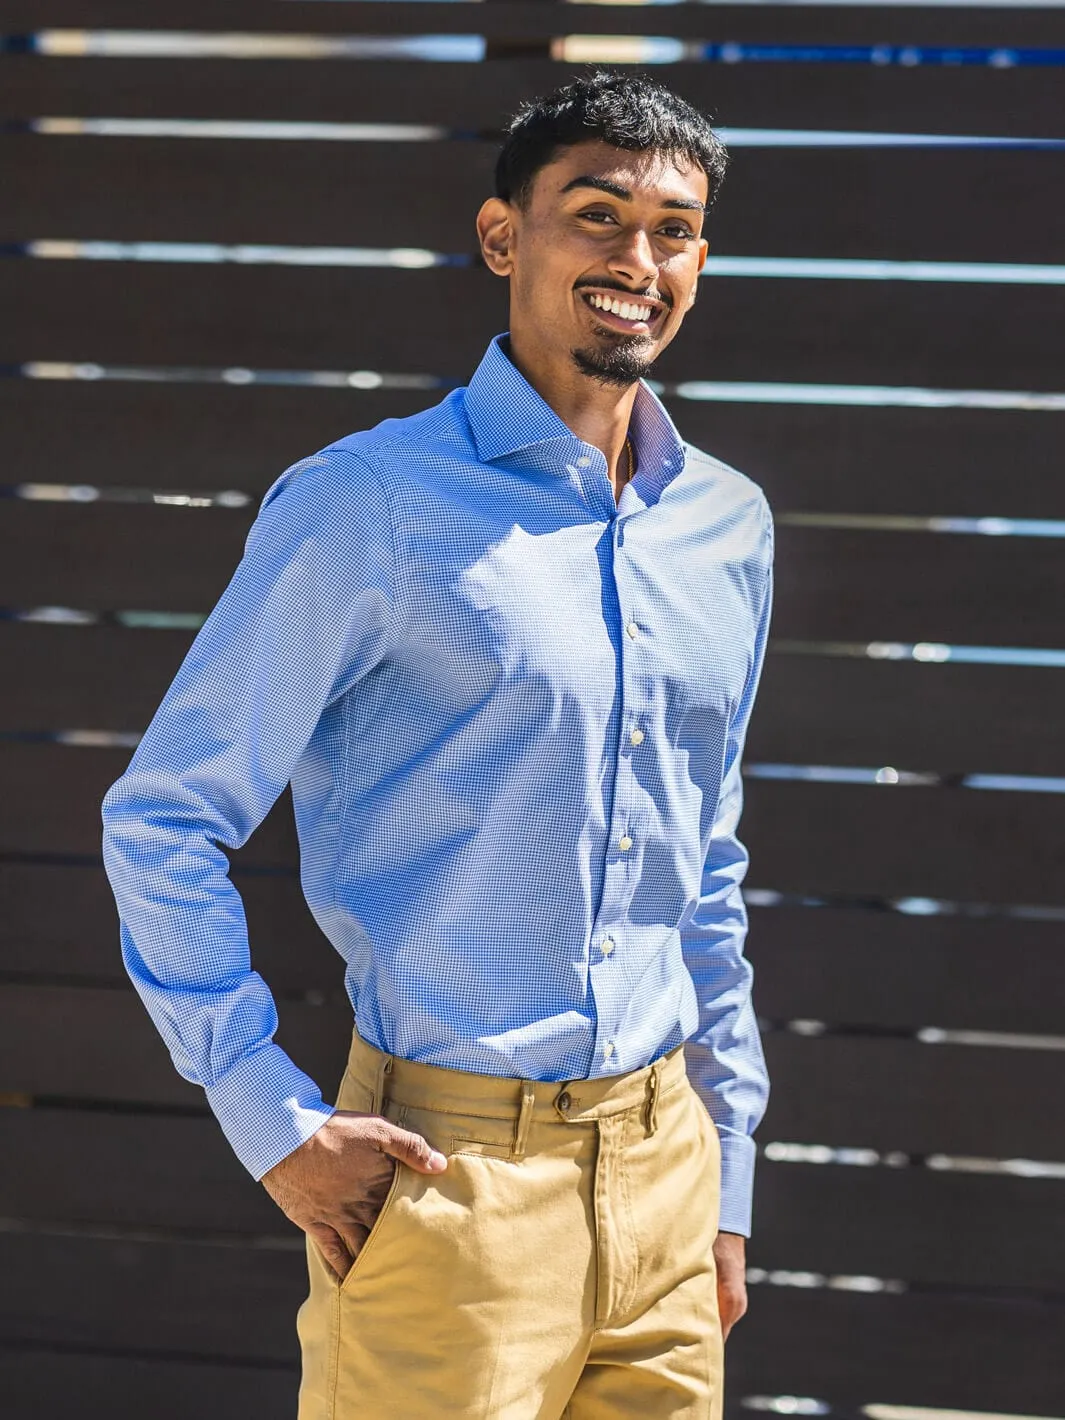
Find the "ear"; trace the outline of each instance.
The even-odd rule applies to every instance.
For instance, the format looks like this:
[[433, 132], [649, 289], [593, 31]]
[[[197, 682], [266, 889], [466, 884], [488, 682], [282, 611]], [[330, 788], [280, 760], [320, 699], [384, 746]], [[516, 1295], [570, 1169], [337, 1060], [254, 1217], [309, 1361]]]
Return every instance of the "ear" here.
[[477, 215], [476, 224], [482, 256], [487, 267], [495, 274], [508, 277], [513, 269], [513, 252], [515, 241], [514, 209], [510, 204], [494, 196], [483, 203]]
[[[700, 239], [699, 246], [699, 256], [697, 272], [701, 273], [705, 265], [709, 252], [709, 243], [704, 239]], [[698, 278], [693, 286], [688, 299], [687, 309], [691, 308], [695, 301], [698, 288]]]

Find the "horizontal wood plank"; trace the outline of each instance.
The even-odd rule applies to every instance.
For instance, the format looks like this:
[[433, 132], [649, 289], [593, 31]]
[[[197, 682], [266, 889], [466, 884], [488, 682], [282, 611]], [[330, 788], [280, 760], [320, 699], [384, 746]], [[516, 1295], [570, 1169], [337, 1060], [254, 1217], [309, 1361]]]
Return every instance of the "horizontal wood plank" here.
[[948, 663], [935, 665], [907, 660], [799, 655], [773, 651], [772, 636], [746, 744], [747, 763], [890, 765], [947, 774], [979, 772], [1058, 775], [1065, 770], [1059, 727], [1065, 714], [1065, 677], [1052, 668]]
[[[952, 915], [927, 916], [860, 908], [750, 907], [747, 953], [756, 970], [754, 998], [759, 1014], [770, 1020], [813, 1019], [832, 1023], [901, 1029], [929, 1026], [1053, 1035], [1058, 1032], [1065, 965], [1060, 948], [1060, 924], [1053, 920]], [[103, 869], [9, 862], [0, 865], [0, 956], [11, 981], [127, 985], [119, 949], [117, 913]], [[281, 997], [311, 993], [343, 1002], [343, 960], [321, 933], [307, 909], [297, 877], [238, 875], [234, 878], [244, 905], [254, 966]], [[1002, 971], [1003, 940], [1010, 943], [1010, 969]]]
[[[113, 894], [102, 867], [10, 861], [0, 863], [0, 961], [11, 978], [126, 985], [127, 978], [120, 955], [119, 922]], [[344, 961], [322, 934], [305, 902], [297, 875], [240, 874], [233, 875], [244, 906], [254, 966], [280, 995], [322, 993], [343, 999]]]
[[[919, 1153], [940, 1152], [996, 1158], [1056, 1156], [1061, 1150], [1053, 1125], [1057, 1100], [1065, 1083], [1065, 1061], [1060, 1052], [920, 1044], [909, 1040], [833, 1036], [812, 1039], [773, 1033], [764, 1039], [773, 1088], [761, 1139]], [[132, 991], [8, 985], [0, 990], [0, 1085], [4, 1090], [51, 1097], [203, 1107], [203, 1093], [178, 1075], [142, 1004]], [[328, 1100], [343, 1071], [351, 1036], [351, 1008], [280, 1002], [278, 1042], [319, 1085]]]
[[[940, 897], [955, 901], [1057, 904], [1061, 895], [1059, 846], [1065, 812], [1063, 796], [1057, 794], [760, 780], [750, 777], [745, 783], [746, 799], [742, 835], [752, 854], [749, 885], [785, 892], [872, 897]], [[60, 745], [0, 743], [0, 796], [21, 806], [17, 818], [0, 821], [0, 854], [99, 853], [100, 847], [99, 802], [129, 761], [128, 751], [76, 749]], [[288, 791], [234, 859], [245, 864], [295, 866], [298, 854]]]
[[[491, 191], [496, 146], [486, 143], [365, 143], [57, 137], [0, 135], [0, 159], [13, 195], [2, 225], [5, 240], [62, 238], [386, 247], [413, 245], [453, 255], [475, 252], [474, 214]], [[1000, 262], [1055, 262], [1065, 244], [1065, 218], [1048, 177], [1060, 160], [1057, 154], [988, 150], [735, 149], [725, 187], [706, 227], [715, 255]], [[139, 177], [131, 190], [129, 172]]]
[[[294, 16], [284, 5], [263, 5], [260, 0], [230, 0], [223, 20], [210, 0], [186, 0], [180, 5], [171, 3], [152, 11], [157, 28], [250, 29], [260, 32], [287, 32], [299, 25], [301, 33], [362, 33], [481, 33], [500, 38], [571, 33], [635, 34], [652, 33], [699, 37], [725, 34], [732, 39], [784, 42], [868, 42], [872, 32], [878, 40], [898, 43], [1053, 44], [1062, 41], [1060, 16], [1024, 6], [1010, 7], [1003, 16], [990, 16], [979, 8], [951, 12], [932, 7], [901, 12], [887, 0], [877, 6], [837, 8], [768, 4], [755, 9], [743, 4], [715, 4], [712, 22], [696, 5], [679, 6], [664, 17], [626, 10], [625, 0], [610, 4], [567, 4], [530, 0], [496, 0], [474, 13], [443, 0], [437, 3], [361, 0], [357, 6], [320, 5]], [[111, 0], [94, 4], [89, 16], [83, 0], [10, 0], [9, 27], [58, 26], [138, 27], [145, 15], [135, 0]]]
[[[1065, 481], [1060, 476], [1061, 416], [1044, 412], [705, 403], [672, 399], [668, 407], [684, 438], [749, 474], [765, 488], [775, 510], [983, 517], [1065, 518]], [[372, 428], [383, 418], [407, 416], [438, 401], [442, 393], [154, 383], [0, 380], [0, 413], [11, 482], [58, 482], [182, 491], [233, 489], [260, 496], [286, 466], [354, 430]], [[454, 376], [460, 384], [472, 375], [473, 364]]]
[[752, 1237], [748, 1252], [748, 1265], [773, 1270], [810, 1271], [830, 1276], [860, 1276], [894, 1279], [929, 1287], [1045, 1289], [1058, 1292], [1065, 1264], [1065, 1235], [1060, 1224], [1063, 1182], [939, 1172], [919, 1167], [900, 1169], [772, 1163], [761, 1158], [757, 1164]]
[[[204, 1091], [181, 1078], [143, 1005], [132, 989], [17, 986], [0, 986], [0, 1017], [4, 1022], [4, 1038], [0, 1043], [0, 1088], [13, 1092], [76, 1099], [122, 1101], [203, 1109]], [[319, 1084], [325, 1098], [332, 1098], [344, 1070], [352, 1029], [352, 1012], [349, 1006], [310, 1006], [289, 1002], [278, 1003], [282, 1021], [275, 1039]]]
[[[0, 820], [0, 854], [29, 855], [100, 854], [102, 829], [100, 807], [105, 793], [128, 765], [132, 753], [128, 750], [78, 749], [60, 745], [0, 742], [0, 795], [10, 795], [7, 802], [20, 804], [19, 814]], [[231, 855], [234, 861], [296, 869], [298, 851], [290, 796], [287, 789], [244, 848]]]
[[1052, 610], [1060, 601], [1065, 568], [1056, 540], [899, 532], [880, 529], [859, 532], [783, 525], [776, 529], [776, 586], [771, 630], [778, 638], [808, 640], [938, 642], [985, 645], [1054, 647], [1060, 644], [1060, 618]]
[[[773, 1163], [762, 1158], [756, 1170], [754, 1225], [749, 1264], [758, 1267], [895, 1278], [933, 1286], [1057, 1288], [1065, 1261], [1059, 1218], [1063, 1184], [1057, 1180], [936, 1172], [923, 1168], [857, 1168]], [[166, 1118], [60, 1109], [0, 1109], [0, 1146], [20, 1164], [0, 1181], [0, 1216], [19, 1219], [33, 1233], [73, 1228], [159, 1229], [161, 1234], [195, 1233], [204, 1242], [212, 1233], [298, 1239], [298, 1230], [240, 1165], [213, 1119]], [[74, 1155], [79, 1161], [76, 1180], [70, 1177], [67, 1161]]]
[[[1053, 775], [1062, 768], [1058, 732], [1065, 689], [1054, 672], [1036, 667], [1009, 667], [791, 655], [773, 652], [772, 643], [746, 748], [749, 763], [878, 765], [883, 762], [942, 773], [982, 771]], [[12, 675], [12, 689], [0, 711], [0, 729], [17, 732], [79, 728], [133, 733], [147, 726], [192, 640], [192, 632], [138, 631], [113, 626], [67, 627], [12, 623], [0, 627], [0, 648]], [[981, 705], [980, 717], [970, 715], [974, 702]]]
[[1053, 1125], [1056, 1095], [1065, 1084], [1065, 1063], [1060, 1052], [984, 1047], [927, 1045], [904, 1040], [826, 1036], [813, 1040], [780, 1032], [763, 1038], [772, 1090], [759, 1138], [764, 1142], [811, 1144], [994, 1158], [1060, 1159], [1060, 1134]]
[[[37, 1108], [0, 1108], [0, 1137], [6, 1149], [19, 1150], [20, 1166], [0, 1179], [0, 1217], [18, 1220], [32, 1232], [62, 1227], [172, 1230], [176, 1243], [184, 1233], [208, 1241], [211, 1234], [243, 1237], [250, 1247], [255, 1237], [298, 1240], [300, 1232], [240, 1163], [213, 1117], [191, 1118], [111, 1113], [96, 1110]], [[78, 1157], [77, 1176], [72, 1179], [68, 1160]]]
[[[776, 587], [771, 632], [775, 638], [823, 641], [924, 641], [983, 645], [1053, 647], [1061, 645], [1060, 606], [1065, 572], [1057, 540], [792, 526], [782, 520], [776, 534]], [[15, 502], [7, 507], [0, 529], [0, 554], [9, 606], [64, 606], [94, 610], [129, 609], [207, 613], [221, 594], [240, 560], [255, 509], [198, 510], [146, 505]]]
[[[461, 382], [480, 358], [488, 339], [507, 325], [505, 283], [483, 269], [437, 268], [415, 271], [16, 259], [0, 263], [0, 297], [8, 314], [0, 333], [0, 361], [66, 360], [104, 363], [431, 371]], [[714, 277], [701, 284], [698, 306], [655, 368], [661, 379], [869, 383], [1026, 390], [1057, 387], [1059, 325], [1065, 317], [1065, 287]]]
[[889, 897], [928, 896], [963, 902], [1058, 904], [1061, 897], [1060, 836], [1065, 826], [1065, 802], [1059, 794], [852, 785], [747, 779], [743, 835], [751, 850], [750, 886], [763, 885], [785, 892]]
[[[1056, 775], [1064, 769], [1059, 728], [1065, 715], [1065, 677], [1047, 668], [902, 661], [790, 654], [774, 652], [772, 639], [747, 743], [749, 763], [891, 765], [940, 773], [983, 772]], [[193, 639], [192, 631], [140, 630], [111, 625], [70, 626], [0, 622], [0, 658], [8, 669], [9, 686], [0, 706], [0, 731], [51, 731], [73, 728], [135, 733], [147, 726]]]
[[[243, 1363], [296, 1364], [299, 1356], [294, 1314], [307, 1292], [307, 1268], [302, 1250], [138, 1242], [9, 1233], [0, 1235], [0, 1268], [8, 1284], [0, 1317], [0, 1333], [7, 1342], [66, 1343], [85, 1348], [112, 1349], [118, 1340], [125, 1352], [148, 1351], [227, 1358]], [[55, 1285], [61, 1273], [65, 1285]]]
[[845, 1293], [762, 1286], [749, 1289], [750, 1310], [729, 1338], [727, 1355], [728, 1381], [731, 1395], [819, 1397], [842, 1409], [880, 1403], [1052, 1416], [1060, 1406], [1060, 1372], [1058, 1360], [1065, 1338], [1065, 1308], [1033, 1302], [947, 1296], [857, 1296]]
[[235, 1415], [255, 1416], [257, 1420], [290, 1420], [297, 1406], [298, 1370], [295, 1361], [286, 1369], [261, 1365], [234, 1365], [227, 1362], [122, 1354], [119, 1337], [114, 1349], [61, 1351], [54, 1343], [29, 1348], [0, 1344], [0, 1384], [5, 1400], [5, 1420], [39, 1420], [43, 1417], [76, 1413], [86, 1420], [114, 1416], [119, 1403], [124, 1414], [150, 1416], [155, 1420], [226, 1420]]
[[[746, 952], [755, 969], [753, 997], [758, 1014], [772, 1021], [809, 1020], [903, 1029], [929, 1026], [1053, 1035], [1061, 1031], [1060, 1002], [1065, 983], [1060, 921], [987, 916], [924, 915], [859, 908], [750, 907]], [[1004, 951], [1009, 955], [1009, 968], [1004, 970]]]
[[[206, 614], [221, 594], [241, 558], [254, 511], [223, 509], [210, 511], [131, 505], [102, 505], [90, 508], [74, 504], [16, 502], [8, 505], [0, 529], [0, 559], [8, 569], [6, 587], [9, 604], [17, 607], [64, 606], [97, 610], [156, 610]], [[118, 553], [119, 563], [108, 563]]]
[[[434, 123], [465, 130], [500, 129], [521, 100], [556, 88], [583, 71], [579, 67], [528, 57], [474, 65], [330, 60], [317, 62], [154, 59], [65, 59], [48, 62], [31, 55], [4, 57], [5, 83], [0, 93], [0, 117], [24, 118], [37, 115], [194, 117]], [[724, 125], [1016, 136], [1060, 136], [1060, 70], [1053, 66], [997, 69], [985, 66], [678, 63], [657, 71], [669, 86]], [[889, 9], [878, 16], [863, 7], [851, 20], [866, 45], [881, 43], [892, 29], [909, 45], [922, 21], [909, 9]], [[598, 18], [613, 32], [668, 33], [674, 24], [646, 13], [601, 10]], [[692, 5], [702, 36], [731, 41], [765, 20], [750, 6], [728, 26]], [[967, 16], [985, 26], [999, 46], [1008, 32], [1000, 11]], [[451, 12], [461, 32], [482, 32], [476, 20], [490, 11], [487, 6], [472, 19], [465, 6]], [[960, 10], [932, 12], [932, 22], [946, 32], [960, 33]], [[403, 15], [409, 30], [425, 33], [426, 10], [420, 4]], [[798, 6], [766, 27], [773, 43], [783, 34], [783, 21], [798, 26]], [[333, 10], [341, 32], [357, 33], [349, 6]], [[564, 6], [561, 33], [587, 32], [589, 20], [575, 31], [575, 16]], [[831, 7], [826, 23], [844, 24], [839, 8]]]

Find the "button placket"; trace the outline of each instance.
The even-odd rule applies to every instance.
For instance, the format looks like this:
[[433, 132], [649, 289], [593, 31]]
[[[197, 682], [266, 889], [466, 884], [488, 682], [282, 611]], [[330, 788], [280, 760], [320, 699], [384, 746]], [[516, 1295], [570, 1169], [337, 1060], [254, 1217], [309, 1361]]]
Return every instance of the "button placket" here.
[[611, 999], [611, 984], [618, 985], [616, 967], [603, 977], [619, 944], [610, 929], [616, 926], [628, 895], [631, 879], [630, 856], [638, 837], [633, 819], [634, 803], [631, 755], [623, 751], [626, 744], [633, 749], [647, 737], [637, 722], [643, 707], [641, 701], [637, 706], [639, 679], [632, 657], [643, 633], [633, 603], [621, 535], [615, 526], [613, 544], [612, 572], [620, 615], [620, 628], [625, 632], [618, 647], [621, 674], [618, 737], [614, 767], [614, 791], [611, 824], [610, 854], [607, 865], [607, 891], [600, 903], [600, 911], [593, 926], [593, 945], [596, 941], [595, 928], [608, 933], [598, 938], [598, 955], [592, 963], [593, 978], [602, 988], [602, 1000], [598, 986], [595, 990], [599, 1008], [593, 1059], [603, 1071], [617, 1058], [617, 1042], [609, 1037], [619, 1020], [619, 1003]]

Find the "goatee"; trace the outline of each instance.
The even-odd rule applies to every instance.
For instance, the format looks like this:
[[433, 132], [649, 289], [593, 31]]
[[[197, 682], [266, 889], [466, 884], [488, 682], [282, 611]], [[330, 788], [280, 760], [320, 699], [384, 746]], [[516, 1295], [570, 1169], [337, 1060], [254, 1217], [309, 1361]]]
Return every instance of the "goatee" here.
[[650, 372], [654, 358], [646, 358], [641, 352], [644, 347], [643, 340], [629, 338], [618, 342], [608, 349], [572, 350], [572, 358], [578, 369], [585, 375], [607, 386], [626, 387], [638, 381]]

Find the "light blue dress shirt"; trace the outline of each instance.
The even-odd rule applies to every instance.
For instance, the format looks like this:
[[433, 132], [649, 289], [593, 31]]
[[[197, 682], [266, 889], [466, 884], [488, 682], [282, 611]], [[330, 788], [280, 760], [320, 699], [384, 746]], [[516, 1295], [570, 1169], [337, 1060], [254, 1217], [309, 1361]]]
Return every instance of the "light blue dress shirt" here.
[[616, 502], [603, 453], [578, 439], [516, 369], [498, 335], [467, 386], [427, 411], [352, 434], [287, 469], [267, 492], [234, 575], [191, 647], [127, 768], [103, 800], [105, 866], [120, 908], [122, 961], [183, 1077], [201, 1086], [235, 1152], [256, 1179], [314, 1133], [335, 1109], [273, 1039], [278, 1017], [268, 984], [251, 968], [245, 914], [222, 850], [242, 847], [291, 780], [306, 902], [346, 965], [345, 983], [360, 1034], [383, 1051], [435, 1065], [543, 1081], [587, 1079], [640, 1068], [685, 1040], [690, 1074], [722, 1138], [722, 1230], [749, 1234], [757, 1126], [769, 1091], [744, 947], [741, 753], [763, 662], [772, 601], [773, 521], [763, 489], [743, 474], [682, 442], [658, 398], [641, 382], [631, 419], [638, 469]]

